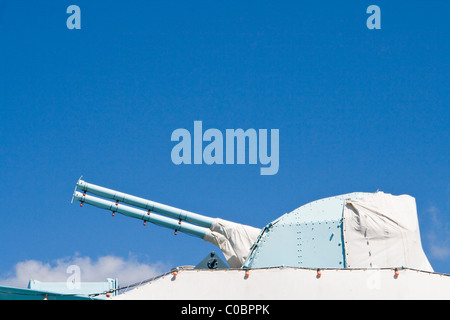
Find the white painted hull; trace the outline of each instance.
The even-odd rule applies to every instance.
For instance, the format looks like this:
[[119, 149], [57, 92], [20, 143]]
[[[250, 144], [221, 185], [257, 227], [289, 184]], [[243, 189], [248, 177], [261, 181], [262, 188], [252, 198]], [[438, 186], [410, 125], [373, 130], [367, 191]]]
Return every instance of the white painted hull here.
[[152, 300], [266, 300], [341, 299], [421, 299], [450, 299], [450, 276], [441, 274], [410, 269], [399, 269], [396, 277], [394, 268], [380, 269], [322, 269], [319, 277], [316, 269], [288, 268], [272, 268], [250, 269], [246, 278], [246, 270], [242, 269], [208, 270], [197, 270], [181, 268], [175, 277], [169, 273], [110, 299]]

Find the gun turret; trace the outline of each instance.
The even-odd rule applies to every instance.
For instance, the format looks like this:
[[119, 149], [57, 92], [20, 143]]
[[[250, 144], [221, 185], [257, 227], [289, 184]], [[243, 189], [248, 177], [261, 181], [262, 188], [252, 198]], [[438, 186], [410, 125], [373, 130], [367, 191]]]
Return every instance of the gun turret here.
[[232, 222], [217, 218], [213, 218], [173, 207], [89, 183], [84, 181], [80, 178], [77, 183], [72, 200], [81, 202], [81, 207], [85, 203], [107, 210], [112, 211], [113, 214], [118, 213], [134, 218], [143, 220], [145, 225], [147, 221], [154, 224], [184, 233], [201, 238], [218, 246], [222, 251], [230, 267], [235, 268], [240, 268], [243, 264], [250, 252], [251, 248], [257, 239], [261, 230], [253, 227]]

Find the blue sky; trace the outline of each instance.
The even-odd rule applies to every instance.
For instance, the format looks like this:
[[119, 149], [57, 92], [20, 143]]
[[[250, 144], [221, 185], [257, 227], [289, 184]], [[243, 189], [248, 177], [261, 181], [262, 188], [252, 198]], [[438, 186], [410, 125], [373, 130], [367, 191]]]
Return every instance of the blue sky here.
[[[76, 181], [82, 174], [87, 181], [199, 213], [260, 227], [310, 201], [355, 191], [373, 192], [379, 189], [392, 194], [409, 194], [416, 197], [423, 247], [436, 272], [450, 273], [450, 192], [449, 173], [450, 29], [447, 22], [450, 5], [448, 1], [244, 1], [75, 1], [0, 1], [0, 241], [0, 280], [13, 276], [18, 264], [31, 260], [52, 266], [81, 257], [95, 261], [108, 255], [139, 264], [173, 266], [197, 263], [215, 247], [199, 239], [154, 226], [143, 227], [141, 222], [91, 207], [69, 204]], [[201, 120], [205, 129], [280, 129], [279, 172], [271, 176], [259, 175], [260, 165], [174, 165], [171, 160], [171, 133], [180, 127], [193, 131], [194, 120]], [[81, 30], [68, 30], [66, 8], [72, 4], [81, 7]], [[372, 4], [381, 7], [381, 30], [368, 30], [366, 8]]]

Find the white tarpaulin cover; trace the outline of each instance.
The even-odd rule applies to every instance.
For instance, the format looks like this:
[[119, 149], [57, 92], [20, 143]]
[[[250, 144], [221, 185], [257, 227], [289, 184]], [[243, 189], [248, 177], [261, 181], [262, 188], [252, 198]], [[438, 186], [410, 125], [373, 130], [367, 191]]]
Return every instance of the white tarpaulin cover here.
[[208, 233], [206, 233], [203, 239], [214, 244], [220, 248], [230, 267], [235, 268], [240, 268], [248, 256], [251, 248], [257, 239], [261, 230], [256, 228], [228, 221], [217, 218], [213, 222]]
[[405, 267], [427, 271], [433, 270], [422, 248], [418, 223], [415, 199], [407, 195], [395, 196], [381, 192], [377, 192], [369, 196], [353, 200], [349, 199], [345, 201], [343, 215], [343, 233], [346, 264], [347, 268], [364, 268]]

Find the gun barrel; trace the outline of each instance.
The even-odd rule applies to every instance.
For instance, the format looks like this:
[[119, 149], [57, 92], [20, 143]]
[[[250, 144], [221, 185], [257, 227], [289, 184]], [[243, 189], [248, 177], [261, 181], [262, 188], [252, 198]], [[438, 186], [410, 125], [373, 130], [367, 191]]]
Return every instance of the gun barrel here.
[[75, 191], [73, 197], [74, 200], [89, 204], [104, 209], [123, 214], [127, 216], [151, 222], [157, 225], [186, 233], [203, 239], [206, 233], [209, 232], [209, 229], [188, 223], [174, 220], [174, 219], [163, 216], [146, 211], [121, 204], [117, 202], [113, 202], [84, 194], [78, 191]]
[[252, 246], [257, 239], [260, 233], [260, 229], [217, 218], [213, 218], [162, 204], [85, 182], [80, 178], [77, 183], [72, 199], [107, 210], [120, 213], [124, 215], [153, 223], [160, 226], [192, 235], [214, 244], [220, 248], [231, 267], [241, 267], [248, 255]]
[[176, 219], [181, 220], [203, 227], [209, 228], [212, 224], [214, 219], [210, 217], [205, 216], [159, 203], [110, 189], [106, 188], [86, 182], [80, 179], [77, 183], [78, 189], [85, 192], [89, 192], [96, 195], [129, 204], [138, 207], [165, 215]]

